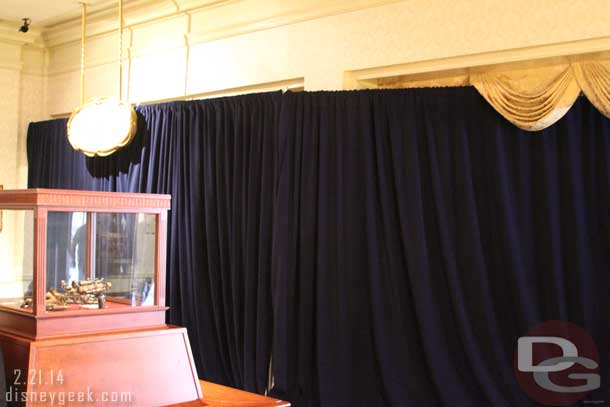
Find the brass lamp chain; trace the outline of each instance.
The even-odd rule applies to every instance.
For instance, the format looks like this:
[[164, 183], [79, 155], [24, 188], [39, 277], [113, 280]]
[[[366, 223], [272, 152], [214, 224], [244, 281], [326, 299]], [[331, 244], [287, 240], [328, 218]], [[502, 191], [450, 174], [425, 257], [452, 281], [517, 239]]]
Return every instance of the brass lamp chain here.
[[67, 130], [68, 140], [74, 149], [81, 152], [90, 157], [102, 157], [110, 155], [130, 143], [136, 133], [137, 127], [137, 116], [133, 106], [123, 100], [122, 82], [123, 76], [122, 70], [123, 24], [123, 0], [118, 0], [119, 13], [119, 28], [118, 33], [119, 37], [118, 70], [118, 94], [114, 97], [104, 97], [92, 99], [88, 104], [84, 102], [84, 76], [85, 64], [84, 55], [86, 35], [85, 29], [86, 23], [86, 0], [81, 0], [83, 13], [82, 20], [81, 75], [81, 105], [72, 114], [67, 124]]
[[[81, 31], [81, 50], [80, 73], [80, 105], [84, 105], [85, 94], [85, 90], [84, 86], [85, 82], [85, 51], [86, 31], [87, 9], [87, 3], [81, 3], [82, 8]], [[122, 87], [122, 78], [123, 74], [122, 63], [123, 33], [123, 0], [119, 0], [119, 40], [118, 73], [118, 92], [119, 100], [123, 100]]]
[[122, 65], [122, 59], [123, 37], [123, 0], [119, 0], [119, 60], [118, 85], [119, 87], [118, 92], [119, 100], [121, 101], [123, 100], [122, 87], [122, 78], [123, 74]]
[[80, 73], [80, 103], [81, 107], [84, 103], [85, 95], [84, 83], [85, 85], [85, 51], [86, 29], [87, 7], [86, 3], [81, 3], [82, 8], [81, 29], [81, 50]]

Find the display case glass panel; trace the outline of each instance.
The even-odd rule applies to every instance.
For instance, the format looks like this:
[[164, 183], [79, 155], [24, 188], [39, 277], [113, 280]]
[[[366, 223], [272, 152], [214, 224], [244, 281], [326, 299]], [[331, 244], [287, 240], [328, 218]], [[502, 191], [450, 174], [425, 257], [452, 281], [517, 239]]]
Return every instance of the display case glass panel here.
[[5, 243], [0, 246], [0, 250], [11, 250], [6, 253], [0, 252], [0, 305], [32, 313], [32, 307], [34, 284], [34, 258], [33, 254], [34, 240], [33, 225], [34, 219], [33, 210], [20, 210], [2, 209], [3, 227], [0, 238]]
[[110, 301], [118, 301], [134, 306], [143, 306], [154, 305], [156, 242], [156, 216], [152, 214], [114, 213], [95, 213], [94, 218], [94, 246], [93, 278], [111, 282], [112, 286], [106, 294]]
[[60, 289], [62, 281], [68, 282], [86, 280], [87, 258], [87, 212], [56, 212], [48, 211], [47, 232], [46, 278], [46, 291], [53, 289]]
[[156, 234], [156, 214], [84, 212], [61, 212], [49, 211], [47, 221], [46, 292], [46, 311], [75, 310], [143, 306], [155, 306], [155, 269], [157, 236]]

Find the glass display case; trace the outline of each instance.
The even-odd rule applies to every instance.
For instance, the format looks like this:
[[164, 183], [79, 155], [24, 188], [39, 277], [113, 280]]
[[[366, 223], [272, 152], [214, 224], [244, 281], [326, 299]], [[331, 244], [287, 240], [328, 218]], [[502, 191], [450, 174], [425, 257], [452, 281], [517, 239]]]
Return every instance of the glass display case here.
[[[170, 196], [158, 195], [36, 189], [26, 190], [0, 191], [0, 210], [4, 221], [0, 240], [0, 348], [5, 356], [5, 372], [12, 394], [76, 394], [86, 388], [93, 394], [110, 394], [128, 389], [132, 398], [128, 405], [149, 406], [175, 405], [200, 399], [202, 394], [186, 328], [165, 324], [165, 278], [167, 215], [170, 208]], [[48, 405], [48, 401], [28, 400], [18, 405], [29, 407]], [[48, 377], [59, 371], [62, 378], [61, 383]]]
[[0, 328], [36, 338], [58, 334], [163, 324], [165, 320], [165, 253], [167, 212], [170, 207], [170, 196], [79, 191], [38, 190], [0, 190], [0, 208], [2, 212], [4, 228], [0, 235], [0, 249], [7, 253], [2, 253], [0, 264], [3, 269], [0, 287]]
[[33, 226], [34, 214], [33, 210], [12, 209], [1, 211], [3, 229], [0, 233], [0, 306], [32, 312], [30, 307], [20, 308], [26, 298], [31, 298], [33, 291], [33, 273], [34, 269], [33, 262]]

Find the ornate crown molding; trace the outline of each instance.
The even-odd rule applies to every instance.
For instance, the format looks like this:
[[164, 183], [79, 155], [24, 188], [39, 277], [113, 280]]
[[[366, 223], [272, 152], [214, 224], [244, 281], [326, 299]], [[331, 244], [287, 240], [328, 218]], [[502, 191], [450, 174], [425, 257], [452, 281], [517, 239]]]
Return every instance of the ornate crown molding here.
[[[305, 3], [301, 0], [284, 0], [280, 2], [273, 0], [133, 0], [124, 2], [124, 21], [127, 28], [144, 25], [160, 20], [188, 14], [193, 17], [193, 31], [182, 33], [187, 36], [189, 44], [207, 41], [271, 28], [297, 22], [397, 2], [401, 0], [309, 0]], [[80, 40], [80, 15], [76, 13], [67, 16], [63, 16], [61, 20], [47, 21], [43, 34], [46, 46], [53, 47]], [[87, 32], [88, 36], [102, 35], [117, 29], [115, 2], [103, 2], [89, 9]]]

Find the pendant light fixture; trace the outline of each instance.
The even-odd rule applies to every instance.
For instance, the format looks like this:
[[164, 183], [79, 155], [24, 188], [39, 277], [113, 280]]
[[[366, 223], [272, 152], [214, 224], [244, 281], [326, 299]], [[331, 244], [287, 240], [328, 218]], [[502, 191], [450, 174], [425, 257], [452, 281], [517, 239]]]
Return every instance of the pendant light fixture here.
[[84, 98], [84, 91], [85, 47], [87, 8], [86, 4], [82, 2], [82, 22], [80, 88], [80, 105], [71, 115], [67, 125], [68, 140], [74, 149], [82, 152], [89, 157], [110, 155], [130, 143], [135, 135], [137, 127], [137, 116], [131, 104], [123, 100], [122, 83], [122, 71], [123, 1], [119, 0], [119, 44], [118, 67], [118, 97], [99, 97], [85, 103]]

